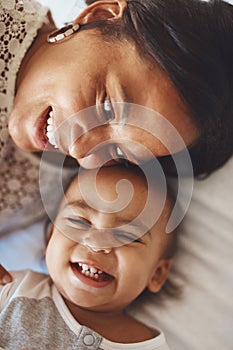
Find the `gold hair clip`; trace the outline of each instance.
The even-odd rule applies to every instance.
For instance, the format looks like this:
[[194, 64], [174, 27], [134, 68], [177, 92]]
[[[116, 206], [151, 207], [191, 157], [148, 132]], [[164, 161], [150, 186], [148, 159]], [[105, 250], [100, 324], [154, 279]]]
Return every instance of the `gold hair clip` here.
[[47, 36], [47, 42], [50, 43], [55, 43], [64, 39], [70, 36], [75, 33], [80, 29], [80, 25], [78, 24], [73, 25], [72, 23], [55, 30]]

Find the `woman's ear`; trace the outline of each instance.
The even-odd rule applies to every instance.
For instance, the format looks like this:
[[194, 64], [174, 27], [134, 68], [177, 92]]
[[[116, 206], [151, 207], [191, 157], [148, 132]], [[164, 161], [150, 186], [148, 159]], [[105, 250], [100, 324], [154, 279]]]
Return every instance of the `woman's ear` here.
[[155, 293], [159, 292], [166, 280], [172, 265], [173, 261], [173, 259], [160, 259], [152, 276], [147, 286], [147, 288], [150, 292]]
[[97, 1], [92, 4], [85, 9], [74, 21], [73, 24], [87, 24], [96, 21], [111, 19], [114, 20], [121, 18], [127, 6], [127, 2], [124, 0], [118, 0], [114, 1]]

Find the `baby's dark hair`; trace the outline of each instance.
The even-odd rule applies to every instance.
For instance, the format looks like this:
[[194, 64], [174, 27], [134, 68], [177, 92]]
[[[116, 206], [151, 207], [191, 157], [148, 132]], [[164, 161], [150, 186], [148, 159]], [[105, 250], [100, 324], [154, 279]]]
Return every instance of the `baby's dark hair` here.
[[[171, 220], [171, 215], [176, 202], [176, 200], [174, 192], [171, 187], [167, 184], [167, 188], [166, 201], [163, 214], [164, 215], [165, 225], [166, 226], [164, 234], [166, 238], [165, 241], [166, 241], [162, 255], [163, 258], [168, 259], [174, 257], [177, 247], [178, 236], [180, 223], [176, 224], [175, 220], [179, 218], [173, 218], [173, 221], [174, 227], [171, 231], [167, 232], [167, 225], [169, 220]], [[177, 214], [179, 214], [178, 211]]]
[[[128, 5], [121, 20], [113, 22], [105, 21], [90, 24], [94, 27], [99, 27], [103, 33], [117, 39], [121, 36], [125, 36], [134, 42], [142, 56], [162, 68], [168, 75], [174, 84], [184, 102], [189, 113], [200, 131], [200, 135], [197, 141], [190, 148], [190, 154], [193, 162], [194, 174], [206, 176], [221, 166], [229, 159], [233, 152], [233, 47], [232, 43], [233, 33], [233, 6], [221, 0], [202, 1], [198, 0], [127, 0]], [[168, 166], [172, 163], [172, 159], [166, 156], [164, 160]], [[86, 4], [90, 4], [96, 1], [90, 0]]]

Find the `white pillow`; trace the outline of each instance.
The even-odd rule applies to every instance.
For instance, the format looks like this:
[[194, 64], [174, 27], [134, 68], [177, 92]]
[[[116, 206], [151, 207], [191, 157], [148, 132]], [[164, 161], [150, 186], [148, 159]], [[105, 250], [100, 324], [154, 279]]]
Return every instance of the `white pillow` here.
[[83, 0], [66, 0], [68, 1], [60, 0], [36, 0], [51, 9], [52, 14], [55, 22], [58, 27], [60, 27], [64, 25], [64, 23], [68, 23], [72, 22], [77, 15], [84, 9], [86, 8], [85, 1]]
[[[204, 181], [195, 181], [192, 202], [184, 220], [177, 256], [175, 260], [173, 277], [186, 281], [183, 288], [183, 296], [179, 299], [167, 298], [162, 305], [150, 300], [133, 310], [133, 314], [150, 325], [160, 327], [164, 332], [172, 350], [233, 350], [233, 222], [233, 157], [224, 167]], [[185, 196], [185, 185], [182, 190]]]

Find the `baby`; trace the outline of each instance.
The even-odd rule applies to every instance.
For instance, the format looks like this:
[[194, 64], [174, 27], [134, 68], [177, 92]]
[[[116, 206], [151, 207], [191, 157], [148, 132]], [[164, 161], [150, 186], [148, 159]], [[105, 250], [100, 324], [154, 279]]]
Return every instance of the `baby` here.
[[[169, 350], [162, 331], [151, 328], [135, 319], [125, 312], [125, 308], [130, 304], [146, 289], [154, 293], [158, 293], [165, 282], [172, 263], [172, 255], [176, 239], [176, 233], [167, 234], [165, 230], [172, 208], [172, 200], [169, 194], [165, 196], [164, 205], [157, 220], [153, 223], [150, 219], [157, 215], [158, 204], [162, 197], [161, 191], [156, 182], [150, 188], [149, 212], [145, 210], [148, 199], [148, 184], [142, 172], [136, 167], [119, 166], [101, 168], [96, 178], [95, 191], [91, 187], [94, 171], [87, 169], [74, 178], [66, 192], [51, 230], [46, 251], [46, 260], [49, 276], [28, 270], [13, 273], [13, 282], [0, 287], [0, 349], [66, 349], [117, 349], [150, 349]], [[133, 191], [129, 201], [130, 187]]]

